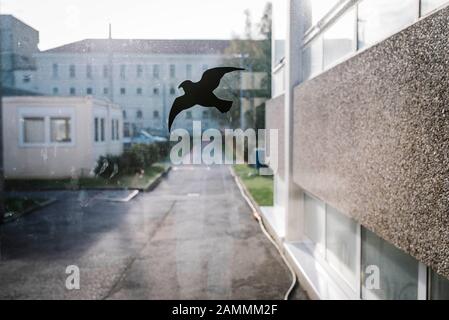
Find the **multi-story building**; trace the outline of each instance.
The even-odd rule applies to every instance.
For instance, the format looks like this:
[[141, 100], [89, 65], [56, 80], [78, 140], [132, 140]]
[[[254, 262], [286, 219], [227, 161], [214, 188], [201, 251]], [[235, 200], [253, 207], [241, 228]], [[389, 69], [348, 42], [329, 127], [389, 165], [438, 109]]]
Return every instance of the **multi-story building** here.
[[[168, 113], [175, 98], [184, 92], [177, 86], [186, 79], [198, 81], [206, 69], [221, 65], [224, 57], [224, 50], [229, 46], [229, 41], [223, 40], [142, 40], [120, 39], [88, 39], [40, 52], [36, 57], [37, 67], [38, 91], [47, 95], [78, 96], [92, 95], [96, 97], [109, 99], [123, 107], [124, 127], [124, 137], [128, 138], [141, 129], [151, 129], [166, 132]], [[202, 120], [205, 127], [211, 125], [207, 109], [196, 107], [181, 114], [175, 121], [174, 127], [192, 128], [192, 120]]]
[[[1, 26], [2, 82], [4, 88], [8, 89], [7, 95], [18, 95], [34, 93], [56, 96], [92, 96], [99, 99], [106, 99], [123, 107], [124, 122], [123, 131], [125, 143], [143, 128], [161, 134], [166, 134], [168, 113], [175, 98], [184, 92], [177, 86], [187, 78], [198, 82], [206, 69], [223, 65], [228, 57], [225, 50], [230, 46], [230, 40], [159, 40], [137, 39], [87, 39], [43, 51], [38, 50], [39, 33], [11, 15], [0, 15]], [[243, 113], [260, 105], [266, 98], [242, 94], [249, 90], [259, 90], [263, 85], [264, 72], [252, 72], [248, 69], [232, 89], [239, 90]], [[174, 128], [192, 129], [192, 121], [201, 119], [203, 128], [216, 127], [217, 123], [209, 110], [197, 106], [179, 115], [174, 124]]]
[[8, 90], [21, 91], [36, 91], [36, 83], [34, 77], [36, 66], [34, 55], [38, 52], [39, 32], [11, 15], [0, 15], [0, 64], [1, 82], [4, 91]]
[[330, 0], [326, 1], [282, 0], [274, 1], [273, 80], [272, 99], [267, 103], [266, 114], [267, 128], [279, 130], [279, 164], [275, 176], [275, 206], [264, 210], [264, 217], [294, 264], [302, 284], [313, 298], [328, 299], [449, 299], [449, 186], [448, 181], [449, 151], [449, 96], [447, 77], [449, 73], [449, 8], [445, 0]]

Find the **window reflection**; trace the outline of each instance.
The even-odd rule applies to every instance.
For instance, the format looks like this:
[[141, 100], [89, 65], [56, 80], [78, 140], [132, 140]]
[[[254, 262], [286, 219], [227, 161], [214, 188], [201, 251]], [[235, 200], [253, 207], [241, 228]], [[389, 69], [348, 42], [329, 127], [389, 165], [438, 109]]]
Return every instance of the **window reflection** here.
[[436, 272], [432, 271], [431, 274], [430, 296], [431, 300], [449, 300], [449, 280], [437, 274]]
[[327, 205], [326, 210], [326, 258], [330, 265], [346, 280], [350, 283], [354, 289], [356, 285], [357, 254], [357, 249], [356, 245], [357, 241], [357, 223], [353, 220], [347, 217], [335, 209]]
[[282, 61], [285, 56], [285, 40], [287, 29], [287, 4], [286, 0], [277, 0], [279, 1], [274, 1], [273, 6], [273, 28], [274, 50], [274, 66], [275, 66], [282, 62]]
[[436, 9], [440, 7], [445, 4], [449, 3], [449, 1], [447, 0], [421, 0], [421, 14], [423, 15], [427, 14]]
[[323, 34], [323, 62], [325, 68], [350, 53], [355, 51], [355, 9], [353, 8], [346, 13]]
[[51, 135], [51, 142], [71, 142], [70, 123], [70, 118], [51, 118], [50, 123], [51, 123], [50, 128], [51, 132], [50, 137]]
[[358, 47], [361, 48], [375, 43], [389, 36], [398, 31], [402, 28], [414, 22], [418, 16], [417, 0], [364, 0], [358, 4]]
[[325, 244], [325, 206], [323, 202], [305, 194], [304, 197], [304, 230], [305, 234], [317, 247], [320, 251], [324, 250]]
[[[362, 229], [362, 299], [369, 299], [398, 300], [417, 300], [418, 274], [418, 261], [366, 229]], [[378, 288], [366, 287], [367, 283], [371, 284], [368, 280], [365, 284], [368, 276], [376, 276], [379, 275], [379, 284]], [[367, 274], [368, 267], [375, 267], [380, 272]]]
[[305, 0], [305, 6], [304, 10], [305, 14], [304, 18], [305, 20], [305, 30], [306, 30], [313, 26], [329, 12], [334, 6], [340, 2], [340, 0]]
[[23, 119], [23, 139], [24, 143], [45, 143], [45, 122], [43, 117], [28, 117]]

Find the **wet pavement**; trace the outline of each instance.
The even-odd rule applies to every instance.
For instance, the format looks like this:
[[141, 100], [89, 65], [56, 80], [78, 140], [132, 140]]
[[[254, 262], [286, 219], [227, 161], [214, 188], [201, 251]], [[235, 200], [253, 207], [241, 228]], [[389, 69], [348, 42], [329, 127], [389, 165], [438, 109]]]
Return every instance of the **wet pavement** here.
[[[291, 282], [290, 274], [275, 249], [262, 233], [249, 208], [241, 196], [226, 166], [180, 166], [174, 168], [155, 190], [149, 193], [142, 193], [128, 202], [106, 202], [99, 191], [65, 191], [34, 194], [59, 199], [54, 204], [0, 227], [0, 299], [282, 299]], [[67, 275], [65, 271], [70, 264], [80, 268], [80, 290], [67, 290], [65, 284]], [[306, 298], [301, 289], [296, 289], [294, 298]]]

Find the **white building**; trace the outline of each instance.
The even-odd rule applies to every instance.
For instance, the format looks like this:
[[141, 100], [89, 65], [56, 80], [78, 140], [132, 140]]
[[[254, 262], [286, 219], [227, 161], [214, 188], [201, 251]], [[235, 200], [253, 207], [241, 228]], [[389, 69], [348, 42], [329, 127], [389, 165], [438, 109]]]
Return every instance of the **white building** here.
[[449, 299], [449, 233], [447, 215], [449, 211], [447, 175], [449, 139], [447, 127], [448, 98], [447, 81], [448, 68], [449, 0], [281, 0], [273, 2], [273, 42], [272, 99], [267, 102], [266, 113], [267, 129], [279, 129], [279, 165], [275, 176], [274, 207], [264, 208], [264, 217], [298, 274], [301, 284], [313, 299], [379, 299], [394, 300], [417, 299]]
[[3, 109], [4, 169], [6, 178], [61, 178], [85, 176], [90, 175], [99, 157], [106, 154], [117, 155], [121, 154], [123, 150], [122, 131], [123, 122], [121, 109], [116, 105], [92, 98], [76, 97], [50, 97], [24, 96], [22, 97], [6, 97], [2, 99]]
[[[123, 108], [124, 126], [124, 137], [128, 138], [141, 129], [150, 129], [165, 132], [169, 110], [175, 98], [183, 93], [182, 89], [178, 89], [178, 85], [187, 78], [197, 82], [201, 78], [203, 71], [222, 64], [225, 49], [230, 43], [225, 40], [142, 40], [120, 39], [86, 39], [41, 52], [36, 55], [38, 91], [43, 94], [59, 96], [91, 96], [109, 99]], [[174, 127], [192, 128], [191, 120], [203, 120], [203, 127], [209, 127], [209, 111], [199, 106], [183, 113], [174, 123]]]

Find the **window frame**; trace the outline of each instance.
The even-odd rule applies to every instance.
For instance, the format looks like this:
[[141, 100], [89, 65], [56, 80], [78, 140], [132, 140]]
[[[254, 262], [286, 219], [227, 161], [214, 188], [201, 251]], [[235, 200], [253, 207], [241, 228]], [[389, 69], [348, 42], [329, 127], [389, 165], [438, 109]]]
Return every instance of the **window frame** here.
[[[72, 126], [72, 120], [70, 117], [60, 116], [51, 116], [49, 117], [50, 129], [50, 143], [64, 144], [69, 143], [72, 141], [73, 137], [71, 128]], [[55, 120], [68, 120], [68, 133], [70, 141], [53, 141], [52, 138], [52, 121]]]
[[[23, 107], [17, 109], [17, 118], [19, 123], [18, 128], [18, 145], [20, 148], [47, 147], [76, 147], [76, 115], [74, 109], [71, 107], [64, 107], [56, 109], [49, 107]], [[44, 118], [44, 142], [35, 143], [25, 142], [24, 137], [24, 118]], [[70, 132], [71, 142], [51, 142], [51, 125], [50, 118], [70, 118]]]
[[[310, 80], [343, 62], [359, 54], [407, 28], [417, 22], [422, 18], [449, 5], [449, 1], [446, 3], [425, 14], [422, 14], [422, 0], [415, 0], [414, 4], [415, 18], [413, 22], [402, 26], [388, 36], [359, 49], [358, 23], [358, 7], [360, 3], [368, 0], [341, 0], [326, 14], [320, 20], [305, 31], [303, 35], [301, 35], [301, 55], [310, 43], [319, 36], [322, 36], [326, 30], [336, 23], [338, 19], [352, 8], [355, 10], [355, 19], [354, 28], [356, 49], [352, 52], [335, 61], [327, 66], [324, 66], [324, 52], [322, 52], [323, 66], [321, 70], [305, 79], [301, 76], [301, 83]], [[300, 65], [303, 65], [302, 60]]]

